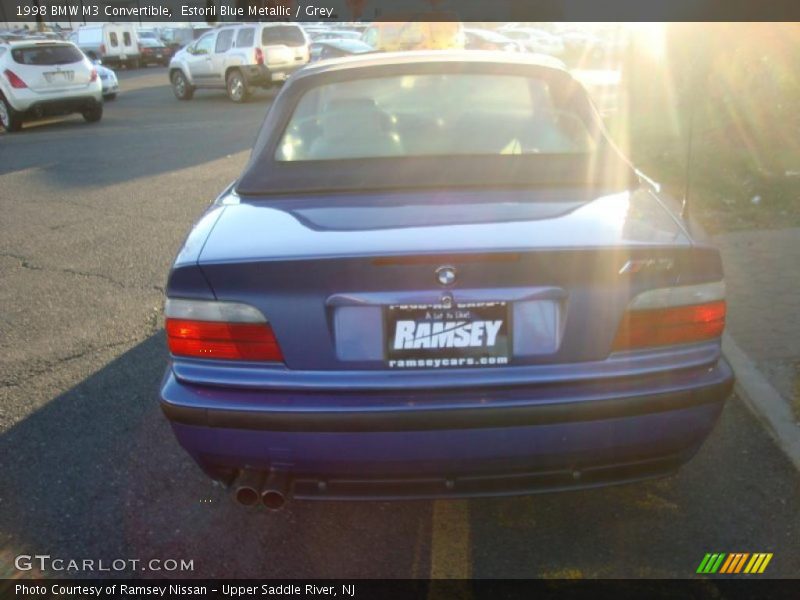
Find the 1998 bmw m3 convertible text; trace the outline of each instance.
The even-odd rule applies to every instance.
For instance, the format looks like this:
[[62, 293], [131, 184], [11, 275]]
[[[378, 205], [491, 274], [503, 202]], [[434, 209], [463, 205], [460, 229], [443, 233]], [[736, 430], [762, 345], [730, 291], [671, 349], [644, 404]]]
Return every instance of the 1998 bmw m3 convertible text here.
[[319, 63], [294, 75], [273, 102], [244, 173], [214, 202], [189, 235], [169, 274], [165, 312], [170, 361], [161, 390], [161, 405], [182, 445], [211, 477], [232, 484], [239, 502], [279, 508], [287, 498], [413, 498], [525, 493], [625, 482], [669, 473], [692, 456], [710, 432], [731, 389], [734, 377], [720, 350], [726, 308], [720, 255], [696, 224], [631, 165], [609, 139], [584, 89], [564, 69], [536, 59], [498, 53], [426, 53], [372, 55]]

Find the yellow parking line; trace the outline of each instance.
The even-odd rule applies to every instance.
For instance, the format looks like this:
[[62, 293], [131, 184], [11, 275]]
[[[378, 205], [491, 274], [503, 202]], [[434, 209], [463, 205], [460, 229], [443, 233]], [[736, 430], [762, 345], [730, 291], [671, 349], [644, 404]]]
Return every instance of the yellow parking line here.
[[434, 501], [432, 516], [432, 533], [430, 566], [431, 570], [430, 579], [469, 579], [471, 575], [471, 560], [469, 510], [467, 501]]

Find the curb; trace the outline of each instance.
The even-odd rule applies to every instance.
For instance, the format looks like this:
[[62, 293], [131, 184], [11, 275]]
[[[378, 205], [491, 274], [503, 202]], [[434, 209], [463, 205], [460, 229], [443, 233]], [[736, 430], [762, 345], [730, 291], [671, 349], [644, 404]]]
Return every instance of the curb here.
[[790, 406], [761, 373], [753, 362], [728, 333], [724, 333], [722, 343], [723, 353], [733, 368], [736, 376], [735, 390], [750, 410], [761, 422], [776, 441], [778, 445], [800, 472], [800, 423], [796, 422]]

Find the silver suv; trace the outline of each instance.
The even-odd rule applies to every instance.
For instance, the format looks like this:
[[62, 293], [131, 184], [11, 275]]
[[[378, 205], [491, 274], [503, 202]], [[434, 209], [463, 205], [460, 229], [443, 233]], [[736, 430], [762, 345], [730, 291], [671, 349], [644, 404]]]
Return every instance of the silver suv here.
[[244, 102], [257, 87], [265, 88], [283, 82], [293, 72], [308, 63], [310, 58], [310, 40], [300, 26], [286, 23], [253, 23], [218, 28], [205, 34], [193, 43], [176, 53], [169, 64], [169, 75], [175, 95], [179, 100], [190, 100], [197, 88], [226, 89], [230, 99], [235, 102]]
[[20, 130], [23, 121], [53, 115], [80, 112], [88, 123], [99, 121], [103, 113], [102, 85], [95, 67], [89, 60], [74, 44], [67, 42], [37, 41], [18, 41], [0, 45], [0, 123], [8, 132]]

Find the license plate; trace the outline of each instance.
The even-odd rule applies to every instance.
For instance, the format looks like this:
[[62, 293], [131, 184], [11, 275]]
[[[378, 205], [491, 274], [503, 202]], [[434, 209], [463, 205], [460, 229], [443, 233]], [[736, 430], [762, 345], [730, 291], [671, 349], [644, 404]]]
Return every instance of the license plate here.
[[120, 60], [125, 60], [127, 57], [127, 55], [125, 54], [121, 54], [120, 56]]
[[450, 307], [443, 305], [391, 305], [384, 308], [385, 353], [386, 364], [390, 368], [425, 368], [488, 367], [508, 364], [511, 357], [511, 331], [507, 302], [469, 302]]
[[160, 53], [157, 53], [156, 56], [157, 58], [161, 58], [164, 56]]
[[58, 83], [68, 81], [72, 81], [74, 77], [74, 71], [54, 71], [44, 73], [45, 78], [48, 83]]
[[280, 72], [276, 72], [278, 73], [272, 73], [271, 78], [274, 81], [282, 81], [286, 80], [286, 73]]

